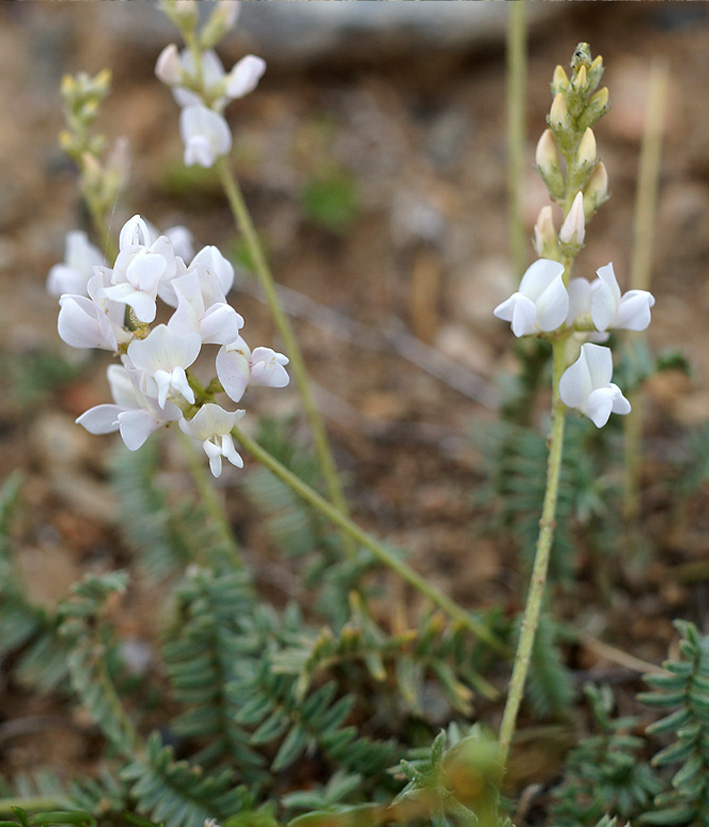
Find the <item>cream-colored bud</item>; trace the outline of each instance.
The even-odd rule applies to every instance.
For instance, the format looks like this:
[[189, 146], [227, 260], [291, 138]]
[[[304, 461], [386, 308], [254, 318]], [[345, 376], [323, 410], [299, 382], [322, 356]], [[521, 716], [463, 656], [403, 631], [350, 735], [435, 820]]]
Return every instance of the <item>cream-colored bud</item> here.
[[172, 86], [179, 85], [182, 79], [182, 68], [179, 53], [177, 46], [173, 43], [165, 47], [159, 55], [155, 67], [155, 73], [158, 79], [167, 86]]
[[538, 255], [541, 257], [546, 257], [551, 249], [555, 247], [557, 239], [553, 221], [552, 210], [551, 206], [546, 205], [541, 209], [536, 223], [534, 227], [534, 245]]
[[576, 159], [579, 166], [584, 166], [591, 167], [597, 162], [597, 148], [595, 136], [592, 129], [589, 126], [585, 131], [579, 146]]
[[551, 85], [552, 93], [555, 96], [558, 92], [567, 90], [569, 85], [568, 77], [565, 71], [561, 65], [557, 65], [554, 70], [553, 77]]
[[606, 169], [603, 163], [599, 162], [594, 169], [584, 190], [584, 205], [585, 215], [590, 218], [600, 205], [608, 199], [608, 177]]
[[591, 71], [597, 71], [603, 68], [603, 59], [601, 55], [597, 55], [592, 62], [590, 67]]
[[546, 129], [541, 136], [536, 147], [535, 162], [542, 174], [549, 174], [553, 168], [559, 166], [559, 158], [555, 141], [552, 133], [550, 129]]
[[608, 87], [603, 87], [591, 97], [589, 104], [600, 111], [607, 109], [609, 98]]
[[556, 145], [551, 129], [546, 129], [540, 138], [536, 148], [535, 160], [537, 169], [553, 198], [559, 198], [563, 197], [565, 186]]
[[588, 87], [588, 75], [586, 66], [582, 64], [572, 79], [571, 83], [573, 88], [580, 91], [585, 91]]
[[569, 117], [566, 101], [562, 93], [558, 92], [553, 101], [549, 117], [549, 122], [552, 129], [560, 129], [568, 126]]
[[559, 241], [566, 244], [582, 245], [585, 237], [585, 219], [583, 193], [579, 191], [575, 197], [571, 208], [559, 231]]

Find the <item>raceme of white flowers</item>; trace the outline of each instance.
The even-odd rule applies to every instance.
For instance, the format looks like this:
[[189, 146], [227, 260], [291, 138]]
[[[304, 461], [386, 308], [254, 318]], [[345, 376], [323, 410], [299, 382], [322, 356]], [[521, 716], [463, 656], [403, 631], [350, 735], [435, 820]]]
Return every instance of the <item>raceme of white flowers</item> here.
[[655, 298], [646, 290], [630, 290], [622, 295], [611, 263], [597, 270], [597, 278], [591, 282], [583, 278], [572, 279], [566, 287], [563, 280], [564, 266], [557, 261], [541, 258], [534, 262], [525, 273], [516, 292], [493, 310], [495, 316], [510, 323], [514, 336], [541, 335], [559, 332], [584, 336], [588, 341], [582, 345], [578, 359], [562, 373], [559, 385], [560, 398], [567, 407], [576, 409], [592, 420], [597, 427], [605, 425], [611, 413], [628, 414], [631, 406], [616, 384], [612, 384], [612, 355], [609, 349], [589, 342], [606, 341], [609, 330], [618, 329], [641, 331], [648, 327]]
[[[159, 55], [155, 69], [158, 79], [171, 88], [175, 99], [181, 108], [179, 126], [185, 146], [184, 161], [185, 165], [197, 165], [207, 168], [213, 166], [218, 157], [228, 154], [232, 145], [231, 131], [222, 113], [225, 107], [230, 101], [244, 97], [255, 89], [266, 68], [265, 60], [254, 55], [248, 55], [240, 59], [228, 73], [214, 49], [206, 49], [195, 52], [185, 49], [180, 52], [175, 44], [169, 44]], [[233, 0], [228, 0], [219, 7], [225, 9], [222, 29], [233, 26], [238, 16], [239, 4]]]
[[[245, 321], [225, 299], [234, 282], [234, 269], [215, 246], [207, 246], [193, 255], [191, 234], [181, 226], [161, 234], [137, 214], [121, 228], [118, 254], [112, 268], [107, 266], [99, 250], [80, 231], [67, 234], [65, 263], [52, 267], [47, 280], [47, 291], [59, 297], [58, 333], [64, 342], [76, 348], [100, 348], [120, 355], [121, 365], [109, 366], [107, 376], [114, 403], [95, 406], [76, 419], [93, 435], [119, 431], [128, 449], [137, 450], [153, 431], [175, 420], [183, 432], [201, 442], [213, 474], [220, 476], [223, 457], [237, 467], [244, 465], [234, 446], [231, 430], [245, 411], [227, 411], [210, 400], [221, 389], [234, 402], [239, 402], [249, 385], [283, 388], [290, 382], [285, 367], [289, 359], [267, 347], [256, 347], [253, 352], [240, 334]], [[207, 345], [219, 346], [215, 359], [216, 377], [198, 400], [188, 372]], [[174, 309], [167, 322], [151, 326], [158, 316], [158, 301]]]

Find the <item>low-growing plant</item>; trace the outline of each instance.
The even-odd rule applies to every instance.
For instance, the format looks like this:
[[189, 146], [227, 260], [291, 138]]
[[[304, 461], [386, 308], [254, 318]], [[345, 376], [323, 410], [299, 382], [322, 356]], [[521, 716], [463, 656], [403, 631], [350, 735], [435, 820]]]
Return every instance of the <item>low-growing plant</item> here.
[[[4, 782], [0, 827], [107, 824], [246, 827], [364, 827], [387, 824], [512, 826], [514, 804], [502, 796], [525, 688], [535, 716], [570, 721], [576, 683], [559, 647], [563, 632], [545, 588], [549, 571], [567, 585], [575, 575], [575, 531], [609, 520], [614, 489], [602, 472], [613, 450], [604, 428], [612, 413], [629, 415], [631, 404], [612, 377], [611, 331], [646, 329], [655, 300], [647, 290], [620, 291], [612, 263], [599, 267], [594, 282], [571, 274], [589, 222], [608, 197], [608, 177], [592, 129], [609, 108], [602, 61], [582, 42], [573, 53], [570, 76], [557, 65], [551, 85], [553, 100], [535, 163], [562, 220], [544, 206], [533, 231], [537, 256], [511, 297], [493, 309], [519, 339], [520, 376], [493, 446], [492, 497], [502, 501], [496, 531], [509, 530], [523, 550], [536, 542], [525, 609], [518, 619], [461, 605], [415, 570], [403, 549], [370, 535], [353, 522], [300, 350], [229, 158], [234, 138], [224, 114], [227, 105], [254, 91], [267, 66], [250, 54], [226, 72], [214, 48], [237, 21], [239, 3], [220, 0], [205, 14], [190, 0], [162, 0], [159, 6], [180, 32], [185, 46], [167, 45], [157, 58], [156, 75], [177, 101], [186, 168], [210, 171], [219, 182], [236, 222], [240, 254], [260, 283], [285, 352], [245, 343], [246, 320], [226, 300], [234, 282], [234, 264], [212, 244], [194, 253], [190, 230], [176, 226], [161, 232], [137, 213], [113, 236], [109, 219], [128, 182], [127, 146], [120, 140], [107, 155], [95, 119], [110, 90], [110, 72], [65, 78], [61, 85], [67, 125], [60, 142], [75, 163], [96, 243], [83, 231], [68, 233], [65, 261], [51, 270], [46, 287], [59, 298], [58, 336], [73, 348], [106, 350], [118, 359], [106, 372], [114, 401], [94, 406], [76, 419], [91, 434], [119, 433], [126, 447], [112, 461], [111, 476], [120, 507], [119, 529], [130, 557], [126, 570], [86, 575], [53, 612], [32, 604], [14, 562], [12, 516], [22, 496], [20, 476], [10, 477], [0, 491], [0, 654], [16, 684], [78, 700], [101, 736], [94, 774], [72, 780], [41, 772]], [[681, 661], [666, 663], [666, 674], [650, 676], [644, 703], [670, 713], [640, 736], [638, 718], [612, 718], [614, 701], [608, 688], [587, 688], [595, 731], [572, 749], [553, 797], [552, 825], [613, 827], [626, 818], [666, 825], [709, 825], [709, 644], [691, 624], [681, 624]], [[274, 544], [301, 564], [290, 599], [273, 603], [258, 586], [258, 569], [240, 547], [212, 484], [226, 463], [243, 468], [242, 451], [260, 465], [246, 476], [244, 491]], [[137, 666], [118, 630], [114, 613], [129, 603], [137, 572], [165, 595], [147, 665]], [[310, 436], [297, 439], [288, 423], [265, 418], [255, 439], [239, 424], [247, 411], [235, 408], [253, 387], [284, 388], [293, 376]], [[338, 171], [313, 181], [304, 199], [310, 218], [341, 232], [355, 213], [354, 186]], [[195, 493], [176, 492], [159, 473], [163, 456], [159, 433], [180, 438]], [[422, 597], [426, 605], [381, 611], [382, 571], [391, 572]], [[529, 413], [546, 381], [551, 380], [550, 435], [532, 430]], [[622, 373], [635, 391], [654, 360], [636, 360]], [[484, 718], [504, 698], [498, 731]], [[647, 764], [653, 738], [671, 739]]]

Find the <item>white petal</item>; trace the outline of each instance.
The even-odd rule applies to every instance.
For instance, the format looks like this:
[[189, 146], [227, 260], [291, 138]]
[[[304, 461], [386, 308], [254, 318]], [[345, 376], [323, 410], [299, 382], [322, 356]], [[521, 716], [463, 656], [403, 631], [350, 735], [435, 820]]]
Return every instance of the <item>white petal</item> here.
[[126, 278], [133, 286], [156, 297], [158, 283], [167, 270], [167, 260], [161, 255], [141, 250], [131, 261], [126, 270]]
[[90, 433], [96, 435], [106, 434], [114, 432], [119, 429], [118, 415], [124, 411], [119, 405], [109, 404], [100, 404], [89, 409], [76, 419], [76, 423], [81, 425]]
[[185, 260], [189, 260], [194, 256], [193, 241], [193, 234], [186, 226], [179, 225], [165, 229], [164, 234], [170, 241], [175, 255], [180, 257]]
[[162, 324], [155, 327], [146, 339], [132, 341], [128, 348], [128, 356], [135, 367], [150, 372], [160, 369], [170, 372], [176, 367], [187, 368], [195, 361], [201, 349], [201, 337], [197, 334], [179, 335], [171, 331], [166, 325]]
[[562, 401], [568, 408], [579, 408], [584, 405], [593, 389], [591, 378], [583, 347], [581, 353], [575, 362], [563, 372], [559, 382], [559, 394]]
[[247, 55], [239, 60], [226, 77], [226, 92], [229, 97], [233, 99], [241, 98], [255, 89], [266, 68], [266, 63], [262, 58], [252, 55]]
[[527, 270], [523, 276], [518, 291], [534, 301], [558, 278], [563, 277], [565, 267], [559, 262], [548, 259], [537, 259]]
[[131, 247], [140, 246], [149, 246], [151, 242], [151, 235], [146, 222], [141, 216], [136, 214], [129, 219], [124, 225], [120, 232], [119, 239], [119, 246], [121, 250]]
[[225, 345], [235, 340], [239, 336], [239, 331], [243, 325], [243, 319], [229, 304], [213, 304], [203, 315], [199, 324], [199, 330], [204, 343]]
[[188, 107], [182, 110], [180, 117], [180, 131], [185, 143], [185, 164], [198, 163], [204, 166], [211, 166], [217, 156], [225, 155], [230, 151], [232, 143], [232, 136], [228, 125], [222, 116], [202, 105]]
[[61, 339], [72, 347], [81, 348], [98, 348], [107, 350], [116, 351], [118, 346], [115, 335], [108, 320], [99, 307], [86, 297], [63, 295], [60, 299], [60, 309], [58, 317], [58, 332]]
[[647, 328], [651, 320], [651, 307], [655, 305], [655, 300], [650, 292], [642, 290], [630, 290], [623, 295], [620, 301], [614, 325], [615, 328], [636, 331], [641, 331]]
[[283, 354], [277, 353], [269, 348], [259, 347], [254, 350], [251, 357], [251, 384], [276, 388], [285, 387], [289, 382], [289, 377], [284, 365], [288, 363], [288, 359]]
[[182, 76], [182, 68], [177, 47], [175, 44], [168, 44], [161, 52], [157, 59], [155, 69], [155, 73], [158, 79], [167, 86], [174, 86], [180, 83]]
[[82, 295], [86, 295], [86, 290], [87, 278], [80, 272], [62, 263], [54, 265], [50, 270], [47, 279], [46, 287], [47, 291], [50, 295], [60, 296], [63, 294]]
[[137, 409], [143, 407], [134, 383], [131, 378], [129, 371], [124, 367], [116, 365], [110, 365], [107, 370], [107, 376], [113, 400], [122, 410]]
[[551, 283], [542, 293], [536, 301], [537, 314], [536, 321], [537, 326], [543, 331], [550, 331], [555, 330], [565, 322], [569, 309], [569, 296], [560, 274]]
[[592, 296], [591, 285], [586, 279], [582, 278], [571, 279], [567, 288], [569, 297], [569, 309], [566, 320], [566, 325], [572, 325], [577, 318], [583, 315], [590, 313]]
[[217, 375], [224, 390], [228, 397], [236, 402], [240, 401], [247, 386], [250, 378], [249, 354], [248, 347], [244, 344], [245, 349], [229, 349], [225, 346], [221, 347], [215, 359]]
[[236, 450], [231, 434], [224, 434], [221, 439], [221, 450], [222, 454], [230, 463], [239, 468], [243, 468], [244, 464], [243, 459]]
[[599, 428], [603, 427], [607, 422], [612, 411], [614, 397], [615, 393], [611, 387], [603, 387], [595, 390], [590, 394], [586, 403], [583, 408], [585, 415]]
[[229, 433], [236, 423], [245, 415], [245, 411], [239, 410], [231, 412], [214, 403], [208, 403], [203, 405], [191, 420], [180, 419], [179, 426], [183, 432], [196, 439], [205, 440], [217, 435]]
[[119, 427], [122, 439], [129, 450], [134, 451], [141, 447], [150, 435], [162, 425], [162, 422], [157, 421], [148, 410], [127, 411], [122, 412], [118, 415]]
[[610, 382], [612, 375], [612, 355], [609, 348], [594, 344], [587, 343], [582, 346], [582, 354], [586, 361], [592, 386], [594, 389], [602, 387], [606, 385]]
[[197, 264], [202, 264], [215, 272], [219, 280], [224, 296], [226, 296], [233, 286], [234, 278], [234, 269], [232, 265], [221, 253], [216, 246], [210, 245], [204, 247], [196, 254], [191, 262], [190, 266]]

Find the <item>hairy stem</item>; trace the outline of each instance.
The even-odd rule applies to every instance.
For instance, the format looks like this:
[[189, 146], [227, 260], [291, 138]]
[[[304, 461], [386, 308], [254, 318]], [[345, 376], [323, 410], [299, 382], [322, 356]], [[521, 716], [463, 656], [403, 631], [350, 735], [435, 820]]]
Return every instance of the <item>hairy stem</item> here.
[[[290, 363], [297, 388], [300, 394], [313, 437], [317, 458], [324, 477], [330, 501], [346, 517], [348, 511], [322, 417], [316, 405], [310, 388], [306, 367], [291, 324], [280, 303], [273, 277], [247, 207], [237, 181], [225, 158], [217, 160], [216, 168], [236, 222], [243, 235], [256, 274], [263, 290], [276, 327], [283, 341]], [[346, 551], [351, 558], [357, 551], [349, 538], [344, 541]]]
[[440, 591], [383, 545], [361, 529], [339, 510], [276, 460], [270, 453], [236, 427], [231, 431], [243, 448], [289, 487], [306, 502], [320, 512], [358, 544], [370, 550], [374, 556], [422, 594], [478, 637], [500, 653], [508, 654], [507, 649], [489, 630], [486, 626], [463, 609], [453, 600]]
[[555, 517], [561, 468], [565, 419], [565, 407], [560, 398], [558, 388], [560, 378], [565, 366], [565, 339], [553, 342], [553, 393], [551, 434], [549, 440], [549, 451], [546, 488], [540, 523], [540, 528], [529, 590], [520, 629], [520, 634], [508, 694], [501, 724], [498, 751], [498, 761], [502, 766], [506, 766], [512, 739], [528, 673], [531, 655], [542, 606], [555, 524]]

